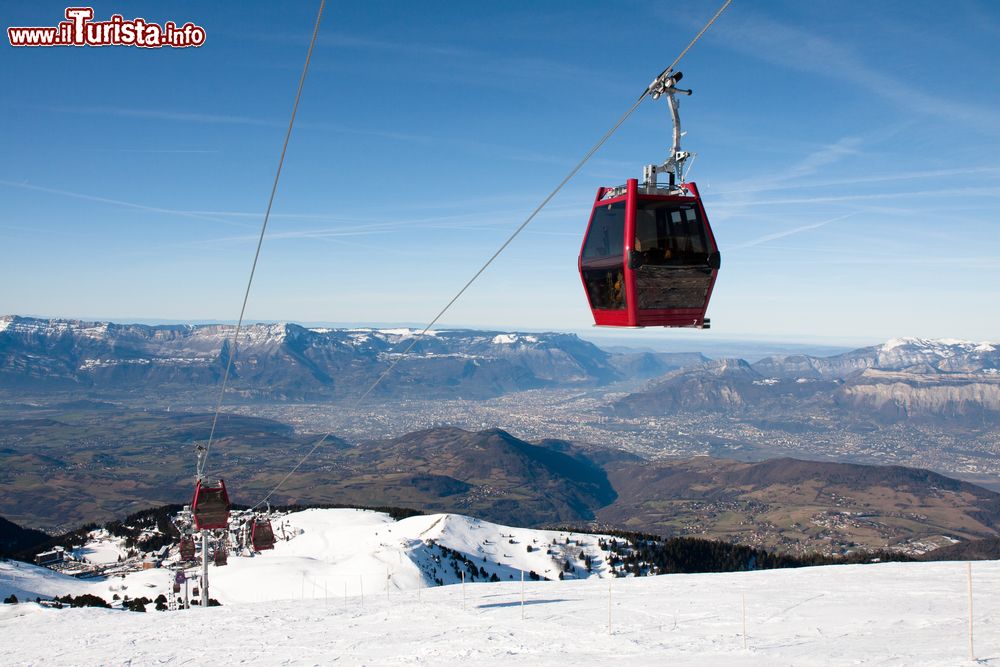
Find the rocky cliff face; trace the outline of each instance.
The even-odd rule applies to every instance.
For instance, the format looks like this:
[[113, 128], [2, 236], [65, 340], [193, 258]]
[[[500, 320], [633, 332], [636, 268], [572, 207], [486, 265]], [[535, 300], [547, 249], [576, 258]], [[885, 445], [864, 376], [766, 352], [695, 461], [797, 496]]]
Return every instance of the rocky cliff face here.
[[927, 375], [909, 373], [868, 370], [855, 380], [843, 386], [837, 395], [838, 402], [856, 409], [873, 411], [888, 417], [912, 417], [927, 416], [968, 417], [1000, 412], [1000, 377], [979, 374]]

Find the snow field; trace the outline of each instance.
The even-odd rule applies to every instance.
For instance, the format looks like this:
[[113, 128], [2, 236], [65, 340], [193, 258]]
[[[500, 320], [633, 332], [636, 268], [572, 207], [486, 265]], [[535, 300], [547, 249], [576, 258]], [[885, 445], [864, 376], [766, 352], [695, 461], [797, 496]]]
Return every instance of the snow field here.
[[[607, 564], [596, 559], [591, 579], [520, 582], [520, 572], [532, 570], [555, 579], [554, 563], [583, 551], [598, 558], [597, 537], [501, 526], [457, 515], [416, 516], [396, 522], [384, 514], [354, 510], [309, 510], [285, 516], [274, 524], [279, 540], [275, 549], [253, 557], [231, 557], [228, 567], [210, 567], [211, 593], [224, 607], [144, 614], [100, 609], [44, 609], [35, 604], [0, 605], [0, 635], [4, 640], [4, 664], [165, 664], [252, 663], [382, 665], [463, 663], [517, 665], [606, 664], [624, 659], [640, 664], [723, 665], [959, 665], [969, 663], [966, 563], [893, 563], [731, 573], [607, 579]], [[154, 597], [169, 587], [170, 569], [152, 569], [103, 580], [76, 580], [43, 568], [0, 562], [0, 594], [27, 599], [68, 593]], [[973, 563], [975, 652], [980, 664], [1000, 666], [1000, 561]], [[453, 549], [501, 579], [500, 583], [459, 583], [438, 545]], [[434, 576], [453, 585], [431, 586]]]
[[[558, 579], [556, 559], [568, 557], [575, 563], [582, 563], [574, 557], [582, 549], [593, 556], [595, 577], [608, 572], [594, 535], [527, 529], [499, 525], [459, 515], [445, 514], [414, 516], [396, 522], [385, 514], [349, 509], [321, 509], [292, 513], [275, 525], [278, 540], [274, 549], [251, 558], [232, 557], [225, 568], [210, 568], [211, 595], [224, 604], [295, 598], [311, 599], [382, 594], [389, 591], [412, 590], [433, 586], [435, 577], [452, 584], [462, 580], [443, 562], [437, 544], [462, 553], [474, 564], [506, 581], [519, 580], [522, 572], [534, 571], [544, 578]], [[282, 533], [295, 536], [283, 542]], [[564, 544], [567, 537], [571, 538], [571, 545]], [[551, 546], [553, 538], [561, 544]]]
[[127, 557], [127, 550], [122, 545], [103, 530], [95, 531], [96, 538], [84, 546], [73, 550], [74, 557], [94, 564], [113, 564], [117, 562], [119, 557], [123, 558]]
[[[0, 627], [9, 664], [77, 664], [230, 663], [242, 661], [272, 664], [453, 664], [470, 661], [480, 664], [565, 665], [627, 660], [642, 664], [718, 665], [842, 665], [846, 664], [959, 665], [968, 662], [966, 580], [964, 563], [892, 564], [840, 566], [725, 574], [677, 575], [632, 579], [526, 582], [522, 621], [521, 582], [469, 584], [414, 590], [325, 599], [238, 604], [216, 608], [141, 614], [93, 609], [44, 610], [33, 604], [7, 605], [0, 612]], [[1000, 584], [1000, 562], [973, 563], [977, 664], [1000, 664], [1000, 603], [994, 594]], [[743, 650], [741, 597], [746, 596], [747, 648]], [[611, 633], [608, 625], [610, 585]]]

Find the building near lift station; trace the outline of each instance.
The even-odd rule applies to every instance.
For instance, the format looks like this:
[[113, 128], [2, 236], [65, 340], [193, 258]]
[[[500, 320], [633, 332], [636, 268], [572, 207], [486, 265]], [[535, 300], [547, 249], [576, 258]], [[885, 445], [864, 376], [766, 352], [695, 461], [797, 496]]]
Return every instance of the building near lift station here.
[[57, 547], [53, 550], [41, 553], [35, 556], [35, 564], [42, 566], [48, 566], [65, 562], [66, 558], [64, 547]]

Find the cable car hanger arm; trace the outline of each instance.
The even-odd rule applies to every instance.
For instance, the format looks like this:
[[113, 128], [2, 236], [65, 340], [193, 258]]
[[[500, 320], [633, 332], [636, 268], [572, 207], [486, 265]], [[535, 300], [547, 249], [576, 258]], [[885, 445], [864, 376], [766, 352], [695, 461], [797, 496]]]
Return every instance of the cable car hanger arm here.
[[679, 103], [675, 95], [681, 94], [690, 96], [693, 91], [689, 89], [679, 89], [676, 84], [683, 78], [682, 72], [668, 69], [655, 79], [648, 87], [646, 92], [655, 100], [662, 96], [666, 96], [672, 122], [672, 144], [668, 158], [662, 165], [646, 165], [643, 172], [644, 188], [648, 191], [655, 192], [657, 184], [657, 173], [668, 173], [670, 188], [674, 188], [678, 183], [683, 183], [684, 179], [683, 165], [692, 154], [681, 149], [681, 140], [682, 134], [679, 113]]

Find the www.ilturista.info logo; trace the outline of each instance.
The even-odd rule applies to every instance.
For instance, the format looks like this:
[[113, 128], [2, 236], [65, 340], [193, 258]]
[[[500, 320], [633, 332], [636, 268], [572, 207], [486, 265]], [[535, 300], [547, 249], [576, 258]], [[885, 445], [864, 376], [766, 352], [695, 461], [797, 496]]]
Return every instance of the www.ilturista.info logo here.
[[94, 12], [92, 7], [70, 7], [65, 10], [66, 21], [60, 21], [56, 27], [9, 27], [7, 31], [10, 43], [14, 47], [85, 46], [135, 46], [145, 48], [173, 47], [178, 48], [202, 46], [206, 39], [206, 29], [189, 22], [180, 27], [173, 21], [166, 21], [162, 26], [137, 17], [128, 21], [122, 15], [114, 14], [106, 21], [92, 21]]

